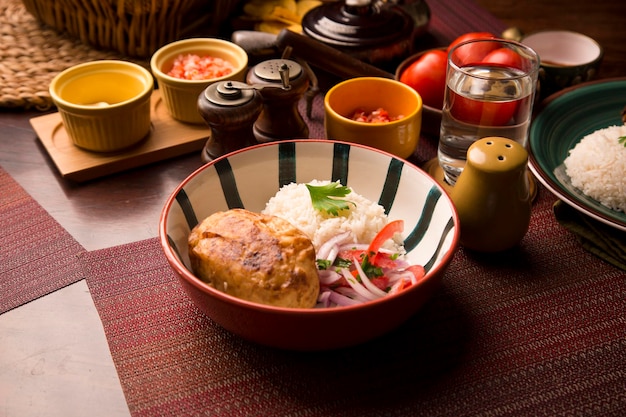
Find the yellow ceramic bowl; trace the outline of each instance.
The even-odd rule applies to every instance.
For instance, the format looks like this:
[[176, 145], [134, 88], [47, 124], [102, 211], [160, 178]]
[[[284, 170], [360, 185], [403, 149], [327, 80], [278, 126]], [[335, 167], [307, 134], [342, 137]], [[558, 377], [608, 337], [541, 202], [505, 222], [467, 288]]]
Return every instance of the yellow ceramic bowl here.
[[[247, 53], [239, 46], [231, 42], [213, 38], [192, 38], [169, 43], [155, 52], [151, 59], [150, 65], [153, 74], [157, 80], [165, 104], [172, 117], [183, 122], [198, 124], [205, 124], [197, 108], [198, 96], [211, 84], [218, 81], [228, 80], [244, 81], [245, 74], [247, 69], [248, 59]], [[204, 80], [188, 80], [174, 77], [166, 74], [170, 71], [176, 58], [182, 54], [194, 54], [200, 56], [206, 56], [217, 57], [229, 61], [234, 67], [233, 72], [226, 76]]]
[[[373, 77], [360, 77], [344, 81], [331, 88], [327, 93], [324, 100], [325, 116], [325, 129], [327, 139], [338, 140], [362, 144], [386, 151], [402, 158], [408, 158], [415, 150], [418, 144], [421, 126], [422, 108], [422, 100], [418, 93], [410, 87], [392, 79]], [[350, 117], [359, 109], [370, 112], [380, 108], [386, 110], [390, 116], [403, 116], [401, 119], [384, 123], [370, 123], [354, 121]]]
[[150, 99], [153, 89], [154, 81], [150, 72], [138, 65], [126, 61], [102, 60], [80, 64], [69, 68], [54, 77], [49, 88], [52, 99], [58, 109], [69, 137], [75, 145], [87, 150], [101, 152], [111, 152], [130, 147], [146, 137], [150, 130]]

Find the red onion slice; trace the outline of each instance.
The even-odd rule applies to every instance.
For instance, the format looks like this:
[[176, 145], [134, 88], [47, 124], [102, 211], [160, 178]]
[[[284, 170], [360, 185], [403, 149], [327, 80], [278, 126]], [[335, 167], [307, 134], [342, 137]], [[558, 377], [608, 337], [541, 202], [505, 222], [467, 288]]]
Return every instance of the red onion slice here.
[[[337, 246], [339, 249], [339, 245], [343, 244], [346, 239], [349, 238], [351, 233], [347, 231], [334, 236], [322, 244], [319, 249], [315, 258], [320, 259], [331, 260], [329, 256], [334, 247]], [[339, 251], [337, 248], [337, 253]]]
[[353, 263], [355, 266], [359, 276], [365, 288], [377, 298], [385, 297], [388, 294], [382, 290], [374, 285], [367, 276], [363, 270], [360, 264], [356, 258], [353, 258]]

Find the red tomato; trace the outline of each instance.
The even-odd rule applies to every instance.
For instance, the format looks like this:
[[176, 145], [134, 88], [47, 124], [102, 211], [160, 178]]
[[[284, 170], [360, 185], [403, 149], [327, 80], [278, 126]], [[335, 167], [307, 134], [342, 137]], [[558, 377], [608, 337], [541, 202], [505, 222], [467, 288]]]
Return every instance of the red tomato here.
[[445, 86], [447, 59], [447, 53], [443, 50], [434, 50], [425, 53], [417, 60], [408, 66], [400, 75], [400, 81], [410, 86], [419, 93], [425, 105], [439, 109], [443, 108], [443, 99], [445, 91]]
[[467, 123], [489, 126], [503, 126], [508, 124], [517, 110], [518, 102], [514, 101], [510, 102], [489, 102], [470, 99], [461, 96], [451, 92], [452, 96], [451, 106], [450, 110], [452, 115], [457, 119]]
[[484, 39], [497, 38], [494, 34], [487, 32], [471, 32], [461, 35], [451, 42], [448, 47], [448, 51], [458, 44], [467, 41], [475, 39], [481, 39], [486, 38]]
[[[509, 123], [517, 110], [518, 102], [487, 102], [469, 99], [452, 93], [452, 101], [450, 110], [453, 116], [463, 122], [491, 126], [503, 126]], [[496, 43], [479, 43], [456, 50], [453, 54], [459, 66], [465, 66], [484, 63], [500, 66], [522, 69], [522, 57], [514, 51], [504, 48], [499, 48]], [[448, 50], [463, 42], [476, 39], [498, 39], [493, 34], [486, 32], [472, 32], [460, 36], [451, 43]]]
[[487, 63], [499, 65], [506, 67], [514, 68], [522, 70], [523, 68], [523, 61], [521, 56], [516, 52], [510, 49], [506, 48], [499, 48], [494, 50], [485, 56], [482, 62]]
[[[477, 43], [455, 51], [455, 57], [460, 66], [478, 63], [483, 60], [485, 56], [498, 47], [496, 44], [488, 43]], [[448, 52], [457, 45], [464, 42], [477, 39], [497, 39], [496, 36], [488, 32], [471, 32], [460, 36], [453, 41], [448, 47]]]

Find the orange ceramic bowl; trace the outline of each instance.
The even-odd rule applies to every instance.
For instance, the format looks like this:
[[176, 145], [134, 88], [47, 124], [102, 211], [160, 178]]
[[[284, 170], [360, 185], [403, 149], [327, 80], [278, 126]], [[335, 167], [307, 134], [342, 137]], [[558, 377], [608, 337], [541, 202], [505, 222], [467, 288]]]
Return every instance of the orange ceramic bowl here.
[[[423, 103], [422, 124], [422, 133], [428, 137], [439, 138], [442, 115], [442, 109], [433, 107]], [[421, 58], [425, 54], [432, 50], [427, 50], [415, 54], [408, 57], [398, 65], [395, 74], [395, 79], [399, 80], [402, 73], [414, 62]], [[444, 50], [447, 48], [435, 48], [439, 50]]]
[[[324, 99], [325, 117], [324, 121], [326, 137], [330, 139], [357, 143], [376, 148], [393, 154], [402, 158], [407, 158], [412, 155], [418, 145], [422, 120], [422, 99], [416, 91], [401, 82], [381, 77], [358, 77], [341, 82], [330, 89], [326, 94]], [[386, 110], [390, 116], [403, 116], [399, 120], [383, 123], [371, 123], [355, 121], [350, 118], [358, 110], [371, 112], [380, 108]]]
[[[385, 334], [405, 322], [429, 299], [439, 284], [458, 246], [459, 230], [456, 211], [448, 196], [432, 178], [414, 165], [387, 153], [360, 145], [334, 141], [310, 139], [274, 142], [243, 149], [213, 160], [190, 175], [171, 194], [162, 211], [159, 227], [160, 242], [166, 258], [189, 296], [200, 309], [215, 322], [231, 332], [256, 343], [285, 349], [305, 351], [325, 350], [355, 345]], [[339, 178], [359, 194], [386, 207], [390, 220], [403, 219], [408, 262], [425, 266], [426, 276], [415, 285], [400, 293], [358, 305], [344, 307], [300, 309], [276, 307], [242, 300], [215, 289], [195, 276], [190, 266], [187, 241], [191, 229], [200, 221], [215, 212], [240, 207], [256, 212], [263, 210], [267, 202], [284, 184], [309, 182], [313, 180], [328, 180]]]

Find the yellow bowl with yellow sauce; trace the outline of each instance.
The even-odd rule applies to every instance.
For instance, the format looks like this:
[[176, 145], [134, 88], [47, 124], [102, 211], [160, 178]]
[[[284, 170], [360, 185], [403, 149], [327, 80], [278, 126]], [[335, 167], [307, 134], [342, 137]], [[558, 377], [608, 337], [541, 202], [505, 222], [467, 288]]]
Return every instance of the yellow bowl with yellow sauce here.
[[153, 91], [154, 81], [149, 71], [134, 63], [119, 60], [101, 60], [80, 64], [66, 69], [52, 79], [49, 89], [52, 99], [57, 107], [68, 135], [75, 145], [86, 150], [100, 152], [110, 152], [117, 151], [133, 146], [149, 135], [151, 122], [150, 115], [150, 98]]

